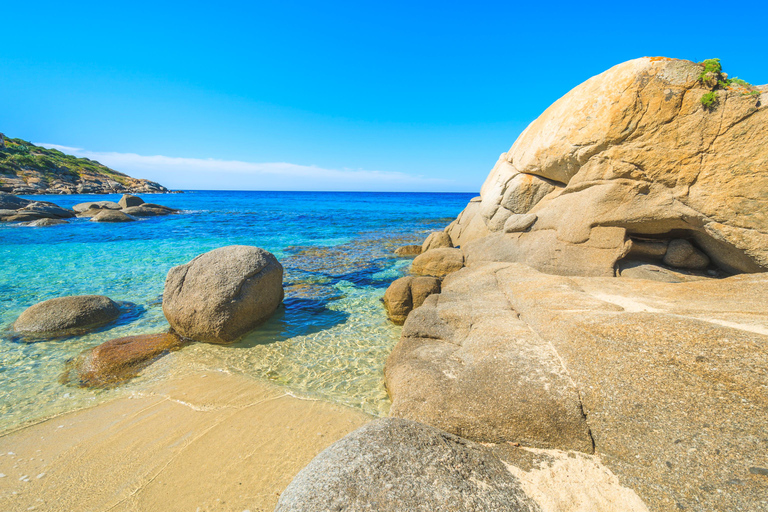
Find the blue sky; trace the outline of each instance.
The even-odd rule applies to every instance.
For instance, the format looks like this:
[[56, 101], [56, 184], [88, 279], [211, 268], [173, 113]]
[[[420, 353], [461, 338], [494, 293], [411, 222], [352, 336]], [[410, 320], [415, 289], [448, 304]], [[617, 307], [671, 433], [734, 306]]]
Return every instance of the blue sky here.
[[0, 36], [0, 132], [27, 140], [73, 148], [70, 152], [91, 157], [137, 177], [151, 178], [173, 188], [223, 189], [477, 191], [499, 154], [507, 150], [519, 133], [552, 102], [589, 77], [630, 58], [659, 55], [697, 60], [719, 56], [726, 72], [756, 84], [768, 83], [764, 27], [755, 3], [736, 8], [720, 2], [612, 2], [608, 3], [420, 2], [69, 2], [3, 3]]

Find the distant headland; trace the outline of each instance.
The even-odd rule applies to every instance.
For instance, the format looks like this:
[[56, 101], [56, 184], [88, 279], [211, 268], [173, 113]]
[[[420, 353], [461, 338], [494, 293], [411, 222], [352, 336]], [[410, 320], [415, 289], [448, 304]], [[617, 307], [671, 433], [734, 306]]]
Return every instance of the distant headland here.
[[0, 191], [19, 194], [92, 194], [143, 193], [161, 193], [170, 192], [167, 188], [155, 182], [131, 177], [90, 159], [72, 156], [55, 149], [48, 149], [17, 138], [7, 138], [0, 132]]

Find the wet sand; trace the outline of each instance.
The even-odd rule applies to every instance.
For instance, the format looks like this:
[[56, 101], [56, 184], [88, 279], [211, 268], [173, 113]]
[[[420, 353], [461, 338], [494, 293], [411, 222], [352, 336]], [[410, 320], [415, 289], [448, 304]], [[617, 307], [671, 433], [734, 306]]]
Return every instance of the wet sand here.
[[294, 397], [285, 389], [246, 377], [210, 371], [192, 373], [157, 383], [139, 393], [49, 419], [0, 435], [0, 501], [0, 510], [93, 511], [272, 511], [281, 492], [300, 469], [327, 446], [373, 418], [361, 412], [331, 403]]

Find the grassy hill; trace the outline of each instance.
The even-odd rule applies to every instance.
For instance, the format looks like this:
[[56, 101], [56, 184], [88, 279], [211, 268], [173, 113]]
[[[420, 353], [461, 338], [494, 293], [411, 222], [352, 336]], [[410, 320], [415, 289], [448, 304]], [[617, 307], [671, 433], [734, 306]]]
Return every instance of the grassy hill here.
[[0, 190], [10, 192], [27, 194], [38, 193], [107, 193], [134, 192], [167, 192], [166, 188], [154, 182], [136, 179], [87, 158], [81, 158], [66, 154], [58, 150], [44, 148], [18, 138], [6, 138], [0, 133]]

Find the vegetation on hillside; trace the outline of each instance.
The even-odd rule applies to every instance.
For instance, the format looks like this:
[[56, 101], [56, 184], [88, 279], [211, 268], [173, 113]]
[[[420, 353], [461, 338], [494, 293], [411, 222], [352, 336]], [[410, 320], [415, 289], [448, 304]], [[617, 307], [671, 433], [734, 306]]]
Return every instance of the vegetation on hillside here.
[[699, 80], [705, 85], [711, 88], [710, 92], [704, 94], [700, 99], [701, 104], [708, 110], [714, 109], [718, 103], [719, 98], [716, 90], [727, 90], [739, 92], [743, 95], [751, 95], [756, 96], [761, 93], [751, 84], [737, 77], [729, 78], [722, 71], [722, 66], [718, 58], [707, 59], [700, 63], [703, 67], [703, 71], [699, 76]]
[[36, 171], [47, 177], [63, 177], [68, 175], [76, 178], [85, 175], [101, 175], [120, 183], [125, 183], [128, 176], [87, 158], [79, 158], [54, 149], [43, 148], [21, 139], [4, 138], [4, 147], [0, 143], [0, 174], [8, 174], [17, 175], [21, 172], [28, 171]]

